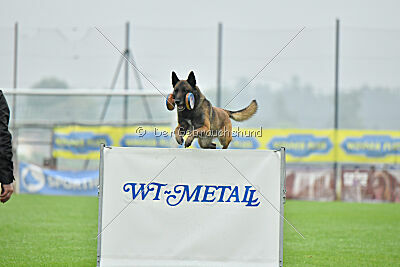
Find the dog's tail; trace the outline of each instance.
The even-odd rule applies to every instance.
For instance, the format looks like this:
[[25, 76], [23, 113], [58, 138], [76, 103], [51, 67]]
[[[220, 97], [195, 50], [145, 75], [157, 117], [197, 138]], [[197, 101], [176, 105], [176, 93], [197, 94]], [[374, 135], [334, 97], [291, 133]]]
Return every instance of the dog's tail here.
[[256, 112], [258, 108], [258, 104], [257, 104], [256, 100], [252, 100], [252, 101], [246, 108], [236, 111], [234, 111], [224, 110], [228, 113], [229, 117], [236, 121], [243, 121], [248, 119], [253, 116]]

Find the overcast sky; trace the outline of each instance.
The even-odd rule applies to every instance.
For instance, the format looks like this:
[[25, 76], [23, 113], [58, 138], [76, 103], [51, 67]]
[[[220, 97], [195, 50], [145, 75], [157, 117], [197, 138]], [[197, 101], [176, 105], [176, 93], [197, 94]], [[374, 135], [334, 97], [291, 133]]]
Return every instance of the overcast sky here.
[[[343, 90], [366, 85], [400, 88], [400, 50], [400, 5], [398, 1], [230, 1], [55, 1], [12, 1], [0, 0], [0, 87], [12, 87], [13, 41], [13, 25], [18, 20], [20, 29], [19, 48], [18, 87], [30, 87], [43, 77], [54, 76], [67, 81], [71, 87], [86, 88], [108, 88], [119, 59], [118, 52], [92, 27], [97, 26], [122, 50], [124, 45], [124, 22], [131, 21], [131, 46], [140, 69], [160, 88], [170, 91], [170, 72], [175, 69], [180, 77], [185, 78], [190, 70], [195, 70], [200, 88], [214, 88], [216, 83], [217, 36], [217, 23], [222, 22], [224, 27], [223, 48], [223, 85], [227, 88], [239, 87], [257, 73], [302, 27], [307, 28], [252, 82], [277, 87], [290, 81], [293, 76], [298, 76], [302, 83], [312, 85], [317, 91], [325, 93], [333, 91], [334, 71], [334, 26], [336, 18], [340, 18], [342, 27], [340, 83]], [[131, 87], [137, 87], [135, 80], [131, 79]], [[149, 88], [149, 84], [143, 81], [144, 87]], [[122, 79], [117, 85], [122, 88]]]

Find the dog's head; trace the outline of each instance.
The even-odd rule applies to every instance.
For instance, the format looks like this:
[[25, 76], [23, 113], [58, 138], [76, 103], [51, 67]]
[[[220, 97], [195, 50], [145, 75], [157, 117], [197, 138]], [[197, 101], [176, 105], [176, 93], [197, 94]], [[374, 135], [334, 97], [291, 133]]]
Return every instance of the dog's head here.
[[196, 85], [196, 79], [194, 74], [192, 70], [188, 76], [187, 80], [180, 80], [174, 71], [173, 73], [172, 71], [172, 84], [174, 89], [172, 95], [174, 99], [174, 101], [177, 107], [178, 111], [182, 111], [186, 109], [188, 109], [187, 106], [187, 99], [189, 95], [189, 93], [192, 93], [194, 97], [194, 108], [197, 105], [200, 97], [200, 93], [198, 88]]

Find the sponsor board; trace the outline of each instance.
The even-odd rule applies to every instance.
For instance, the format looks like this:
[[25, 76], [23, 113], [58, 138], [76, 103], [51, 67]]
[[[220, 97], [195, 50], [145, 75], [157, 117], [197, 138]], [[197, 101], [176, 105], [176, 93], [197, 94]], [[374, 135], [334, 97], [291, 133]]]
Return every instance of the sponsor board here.
[[283, 220], [279, 213], [283, 211], [283, 178], [284, 162], [281, 158], [281, 151], [259, 150], [212, 150], [105, 147], [102, 153], [100, 174], [98, 265], [103, 266], [280, 266], [282, 258]]
[[101, 144], [125, 147], [170, 147], [172, 141], [170, 128], [161, 126], [157, 127], [143, 126], [120, 127], [106, 126], [82, 126], [74, 125], [72, 126], [54, 127], [53, 150], [53, 156], [57, 157], [73, 159], [99, 159], [99, 148]]
[[280, 147], [286, 147], [286, 157], [288, 163], [307, 162], [331, 162], [334, 158], [333, 140], [334, 136], [333, 132], [329, 130], [283, 129], [278, 130], [276, 129], [269, 129], [263, 131], [262, 143], [264, 149], [276, 149]]
[[387, 168], [377, 169], [373, 167], [369, 168], [364, 167], [360, 168], [359, 167], [355, 168], [354, 167], [344, 166], [342, 170], [341, 181], [341, 199], [345, 201], [353, 201], [362, 202], [366, 201], [371, 202], [400, 202], [400, 168]]
[[339, 142], [338, 157], [341, 162], [350, 163], [386, 163], [395, 165], [400, 163], [400, 132], [392, 131], [371, 131], [367, 130], [363, 131], [349, 130], [342, 130], [338, 132], [338, 144]]
[[286, 197], [289, 199], [316, 200], [321, 201], [333, 201], [335, 198], [335, 185], [332, 168], [327, 167], [323, 168], [319, 167], [315, 167], [311, 169], [307, 168], [293, 167], [295, 168], [288, 168], [286, 172], [286, 191], [287, 189]]
[[29, 164], [20, 162], [19, 166], [20, 176], [20, 193], [53, 195], [81, 195], [96, 196], [98, 191], [98, 171], [81, 171], [77, 172], [73, 171], [60, 171], [45, 169], [42, 168], [33, 164]]
[[[292, 129], [281, 129], [245, 128], [233, 127], [233, 140], [230, 145], [229, 149], [278, 149], [283, 146], [287, 148], [287, 163], [330, 163], [336, 161], [344, 163], [377, 163], [400, 164], [400, 131], [394, 131], [343, 130], [338, 130], [336, 136], [334, 130]], [[140, 126], [120, 127], [100, 126], [96, 127], [74, 126], [54, 128], [53, 156], [74, 159], [99, 159], [98, 147], [102, 143], [109, 145], [127, 147], [159, 147], [163, 148], [178, 147], [172, 129], [164, 126]], [[198, 142], [195, 140], [192, 147], [199, 148]], [[217, 146], [220, 147], [218, 142], [216, 139]]]

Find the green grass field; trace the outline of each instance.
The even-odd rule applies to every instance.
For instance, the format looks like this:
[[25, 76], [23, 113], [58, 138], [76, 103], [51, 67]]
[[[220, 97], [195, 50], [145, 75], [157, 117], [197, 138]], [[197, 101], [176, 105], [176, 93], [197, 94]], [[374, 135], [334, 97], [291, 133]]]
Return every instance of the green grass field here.
[[[285, 207], [285, 216], [306, 236], [305, 241], [286, 223], [284, 231], [284, 266], [395, 266], [400, 264], [400, 204], [367, 204], [332, 202], [316, 202], [288, 201]], [[52, 266], [95, 266], [96, 262], [97, 206], [97, 197], [65, 197], [30, 195], [18, 195], [13, 197], [6, 205], [0, 204], [0, 266], [35, 266], [39, 265]]]

